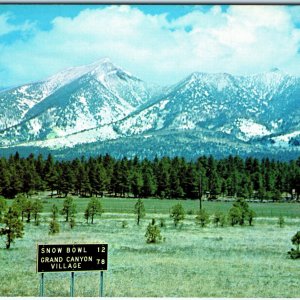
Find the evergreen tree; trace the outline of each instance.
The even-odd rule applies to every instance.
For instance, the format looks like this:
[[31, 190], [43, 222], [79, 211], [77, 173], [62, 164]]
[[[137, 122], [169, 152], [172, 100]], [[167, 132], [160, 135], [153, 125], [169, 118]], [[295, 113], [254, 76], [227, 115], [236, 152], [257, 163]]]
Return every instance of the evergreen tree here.
[[76, 212], [76, 205], [72, 197], [68, 196], [69, 197], [66, 197], [64, 201], [63, 206], [61, 213], [63, 215], [65, 215], [65, 222], [67, 222], [69, 221], [69, 217], [71, 216], [75, 217], [74, 216]]
[[184, 177], [184, 192], [186, 197], [190, 199], [197, 199], [199, 194], [199, 180], [197, 171], [194, 164], [189, 163], [186, 169], [186, 171]]
[[137, 198], [141, 196], [142, 192], [143, 185], [143, 181], [142, 172], [141, 174], [140, 170], [134, 170], [131, 179], [131, 190], [135, 198]]
[[58, 183], [59, 175], [55, 167], [53, 167], [46, 173], [45, 174], [45, 179], [48, 190], [49, 188], [51, 192], [51, 198], [53, 198], [54, 192], [54, 190], [58, 187]]
[[23, 171], [19, 165], [17, 169], [14, 165], [10, 168], [10, 176], [9, 185], [7, 189], [7, 197], [12, 198], [14, 198], [17, 194], [22, 193], [23, 189], [23, 180], [22, 182], [23, 176]]
[[11, 198], [10, 185], [10, 181], [11, 175], [6, 161], [2, 158], [1, 160], [0, 158], [0, 194], [7, 198]]
[[179, 203], [177, 204], [171, 208], [170, 218], [171, 217], [173, 219], [175, 227], [177, 227], [180, 222], [184, 220], [185, 216], [185, 212], [183, 207], [181, 203]]
[[156, 181], [151, 168], [149, 165], [145, 165], [143, 169], [143, 183], [142, 192], [142, 196], [146, 198], [154, 195], [156, 191]]
[[29, 199], [27, 199], [25, 203], [25, 213], [27, 214], [27, 218], [26, 222], [29, 223], [30, 223], [31, 219], [31, 215], [33, 208], [33, 204], [31, 200]]
[[58, 208], [55, 204], [53, 204], [52, 209], [52, 218], [49, 224], [49, 235], [53, 235], [59, 233], [60, 229], [59, 223], [57, 222]]
[[156, 243], [162, 240], [162, 238], [159, 227], [154, 223], [156, 223], [155, 219], [152, 219], [152, 221], [147, 227], [146, 233], [145, 235], [147, 244], [148, 243]]
[[26, 212], [27, 208], [27, 198], [20, 194], [18, 194], [16, 198], [14, 200], [12, 206], [15, 212], [18, 212], [21, 216], [22, 221], [24, 221], [24, 216]]
[[12, 241], [13, 243], [16, 238], [22, 238], [24, 234], [24, 226], [21, 220], [19, 220], [19, 213], [16, 211], [11, 207], [10, 207], [7, 213], [4, 215], [3, 222], [5, 225], [5, 227], [0, 229], [0, 235], [6, 235], [7, 240], [6, 241], [6, 249], [10, 248]]
[[244, 225], [246, 219], [251, 227], [253, 220], [255, 216], [255, 214], [253, 210], [251, 210], [248, 204], [245, 200], [241, 199], [237, 199], [233, 204], [232, 208], [229, 211], [229, 218], [231, 222], [232, 227], [233, 226], [237, 224], [242, 225]]
[[206, 209], [202, 209], [200, 210], [199, 210], [195, 219], [196, 219], [196, 223], [200, 225], [201, 227], [205, 227], [210, 222], [209, 218], [209, 214], [204, 210]]
[[62, 166], [62, 174], [60, 179], [59, 180], [60, 191], [64, 194], [64, 197], [67, 197], [70, 192], [74, 189], [75, 185], [75, 176], [73, 171], [70, 165], [66, 163], [65, 162]]
[[7, 206], [6, 200], [2, 197], [0, 195], [0, 224], [2, 221], [2, 219], [5, 212], [6, 212]]
[[135, 205], [134, 210], [135, 215], [136, 213], [137, 219], [137, 225], [141, 224], [140, 223], [140, 220], [144, 217], [145, 217], [146, 213], [145, 215], [145, 209], [143, 201], [140, 199], [139, 198]]
[[94, 221], [94, 217], [97, 215], [101, 216], [104, 211], [102, 207], [101, 202], [97, 199], [98, 198], [92, 197], [89, 202], [87, 207], [85, 211], [85, 217], [88, 223], [89, 218], [91, 218], [91, 223], [92, 225]]
[[43, 205], [41, 201], [41, 199], [35, 199], [35, 200], [32, 204], [32, 211], [34, 219], [35, 224], [37, 227], [40, 223], [40, 213], [41, 213], [43, 209]]
[[156, 192], [159, 198], [168, 198], [170, 194], [170, 184], [169, 165], [169, 160], [166, 158], [162, 158], [160, 162], [158, 164], [157, 170], [155, 175], [156, 175], [157, 188]]

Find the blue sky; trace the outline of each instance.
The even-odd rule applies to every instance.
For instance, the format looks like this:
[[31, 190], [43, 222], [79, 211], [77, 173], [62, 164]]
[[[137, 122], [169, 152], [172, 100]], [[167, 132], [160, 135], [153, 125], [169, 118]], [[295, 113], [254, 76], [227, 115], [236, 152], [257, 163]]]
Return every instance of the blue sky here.
[[121, 6], [111, 5], [0, 5], [0, 86], [11, 86], [43, 79], [68, 67], [91, 63], [104, 57], [108, 57], [115, 63], [142, 79], [156, 83], [172, 84], [195, 71], [210, 72], [225, 72], [242, 75], [264, 72], [276, 67], [288, 73], [300, 75], [300, 6], [247, 6], [144, 5]]

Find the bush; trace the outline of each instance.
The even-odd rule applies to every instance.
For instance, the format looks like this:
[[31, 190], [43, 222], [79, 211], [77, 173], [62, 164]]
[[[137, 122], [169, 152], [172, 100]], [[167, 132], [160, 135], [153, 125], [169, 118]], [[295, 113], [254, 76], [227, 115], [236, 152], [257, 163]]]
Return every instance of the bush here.
[[229, 211], [229, 215], [228, 215], [230, 222], [232, 226], [239, 224], [240, 225], [244, 225], [246, 220], [247, 222], [248, 220], [249, 226], [252, 226], [253, 220], [255, 216], [255, 212], [254, 211], [250, 209], [248, 204], [245, 200], [241, 199], [239, 199], [234, 202], [232, 207]]
[[195, 219], [196, 219], [196, 223], [200, 225], [201, 227], [205, 227], [210, 221], [209, 219], [209, 215], [204, 209], [200, 209], [202, 210], [199, 210]]
[[299, 259], [300, 257], [300, 248], [299, 250], [300, 244], [300, 231], [298, 231], [292, 238], [291, 240], [293, 245], [297, 246], [296, 247], [296, 249], [292, 248], [288, 253], [292, 259]]
[[60, 229], [59, 223], [54, 219], [52, 219], [49, 224], [49, 234], [51, 235], [59, 233]]
[[171, 210], [170, 216], [173, 220], [176, 228], [180, 221], [184, 220], [185, 216], [185, 212], [183, 207], [182, 204], [178, 203], [178, 204], [172, 207]]
[[233, 226], [241, 223], [242, 216], [242, 212], [240, 208], [238, 207], [233, 207], [229, 210], [229, 214], [228, 216], [231, 226]]
[[122, 223], [122, 228], [127, 228], [128, 226], [128, 222], [125, 220], [123, 220]]
[[223, 227], [226, 223], [226, 215], [225, 217], [224, 213], [220, 212], [216, 212], [213, 217], [213, 221], [212, 219], [213, 225], [214, 223], [216, 227], [220, 226]]
[[280, 216], [278, 219], [278, 224], [280, 228], [283, 228], [285, 224], [285, 221], [283, 216]]
[[195, 212], [191, 209], [187, 211], [187, 215], [193, 215], [194, 213]]
[[160, 221], [160, 226], [161, 228], [166, 227], [165, 219], [161, 218]]
[[75, 217], [73, 216], [71, 216], [69, 223], [70, 228], [73, 229], [74, 228], [76, 224]]
[[161, 241], [162, 239], [162, 238], [159, 227], [155, 224], [155, 219], [152, 219], [152, 221], [147, 227], [146, 233], [145, 235], [147, 244], [148, 243], [156, 243]]

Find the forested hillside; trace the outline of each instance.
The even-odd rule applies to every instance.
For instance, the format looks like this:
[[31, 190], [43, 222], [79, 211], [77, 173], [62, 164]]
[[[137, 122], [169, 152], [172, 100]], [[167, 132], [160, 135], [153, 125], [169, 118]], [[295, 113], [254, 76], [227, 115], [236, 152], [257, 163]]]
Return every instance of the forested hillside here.
[[50, 153], [46, 159], [41, 155], [36, 157], [32, 154], [23, 159], [18, 153], [7, 158], [0, 158], [0, 194], [10, 199], [23, 192], [28, 196], [37, 191], [48, 191], [53, 196], [66, 197], [69, 193], [86, 197], [109, 195], [123, 197], [148, 197], [198, 199], [200, 195], [211, 200], [219, 198], [238, 197], [249, 199], [281, 201], [285, 199], [292, 200], [299, 200], [300, 184], [300, 158], [289, 162], [284, 162], [265, 159], [260, 160], [250, 157], [246, 159], [230, 156], [224, 159], [217, 160], [212, 157], [201, 156], [196, 161], [189, 161], [180, 157], [171, 158], [165, 157], [152, 160], [145, 159], [141, 160], [136, 157], [132, 159], [116, 159], [107, 154], [93, 158], [87, 158], [83, 157], [68, 161], [55, 161]]

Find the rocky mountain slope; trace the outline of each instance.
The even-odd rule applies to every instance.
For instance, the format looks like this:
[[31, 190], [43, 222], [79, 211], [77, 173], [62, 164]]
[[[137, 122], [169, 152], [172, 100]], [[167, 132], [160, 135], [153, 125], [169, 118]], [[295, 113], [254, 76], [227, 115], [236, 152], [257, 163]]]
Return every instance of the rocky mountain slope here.
[[[160, 148], [161, 155], [177, 155], [183, 151], [193, 148], [188, 156], [216, 152], [223, 154], [241, 152], [247, 155], [256, 152], [266, 155], [287, 152], [299, 155], [300, 127], [300, 78], [288, 75], [276, 69], [266, 73], [249, 76], [235, 76], [224, 73], [214, 74], [194, 73], [175, 85], [165, 88], [155, 87], [144, 82], [112, 64], [108, 59], [90, 65], [68, 69], [44, 81], [0, 92], [0, 111], [1, 119], [0, 146], [5, 147], [25, 146], [60, 150], [79, 146], [92, 152], [90, 145], [102, 152], [109, 152], [118, 144], [119, 150], [123, 149], [124, 155], [131, 156], [146, 151], [140, 147], [154, 148], [145, 156], [149, 156]], [[197, 151], [197, 143], [202, 147], [201, 151]], [[3, 109], [9, 106], [14, 109], [8, 110]]]

